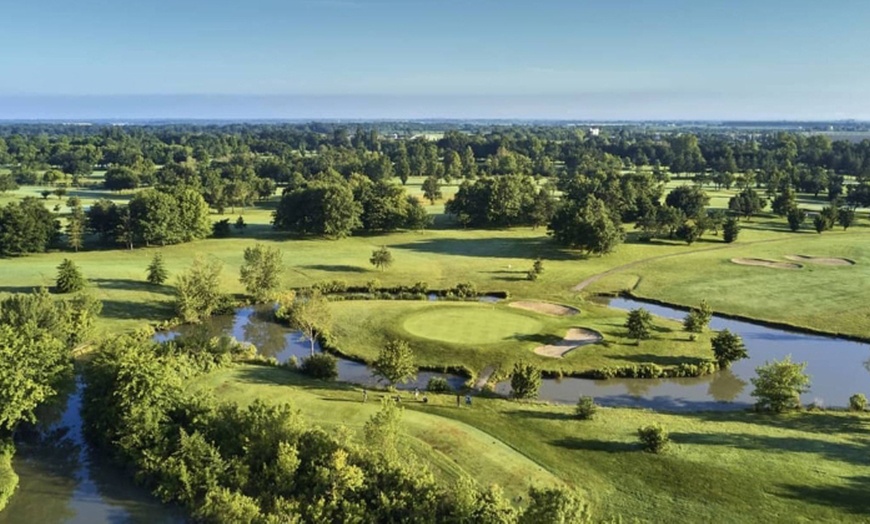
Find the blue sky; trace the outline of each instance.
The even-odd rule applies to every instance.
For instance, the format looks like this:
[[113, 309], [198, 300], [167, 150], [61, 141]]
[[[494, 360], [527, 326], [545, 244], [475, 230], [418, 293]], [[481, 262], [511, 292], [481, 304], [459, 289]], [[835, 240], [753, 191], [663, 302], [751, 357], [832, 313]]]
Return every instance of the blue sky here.
[[855, 0], [834, 1], [564, 0], [513, 1], [509, 0], [301, 0], [195, 1], [31, 0], [4, 4], [0, 26], [0, 118], [212, 118], [356, 118], [453, 117], [636, 119], [705, 118], [870, 119], [870, 31], [870, 2]]

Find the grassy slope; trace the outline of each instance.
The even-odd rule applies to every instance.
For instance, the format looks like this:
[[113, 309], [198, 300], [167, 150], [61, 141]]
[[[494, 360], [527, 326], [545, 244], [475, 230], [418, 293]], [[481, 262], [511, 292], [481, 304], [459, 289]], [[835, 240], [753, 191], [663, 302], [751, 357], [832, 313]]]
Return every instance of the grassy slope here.
[[[571, 408], [477, 398], [472, 408], [456, 409], [453, 397], [433, 395], [429, 405], [407, 401], [403, 424], [421, 452], [430, 453], [440, 474], [449, 477], [461, 468], [484, 483], [498, 482], [515, 495], [530, 482], [548, 481], [547, 472], [585, 491], [595, 507], [596, 518], [619, 515], [629, 520], [668, 522], [781, 522], [810, 521], [839, 522], [866, 519], [870, 511], [867, 495], [870, 464], [868, 457], [870, 417], [838, 412], [804, 413], [777, 417], [743, 412], [670, 414], [628, 409], [601, 409], [595, 420], [582, 422], [570, 418]], [[308, 381], [281, 369], [244, 366], [209, 375], [196, 386], [215, 390], [220, 398], [248, 402], [256, 398], [279, 402], [290, 401], [314, 423], [329, 427], [344, 425], [357, 429], [376, 407], [372, 399], [364, 405], [358, 390]], [[635, 433], [639, 425], [660, 422], [672, 433], [673, 445], [667, 453], [655, 456], [639, 451]]]
[[[554, 317], [499, 305], [473, 303], [379, 302], [346, 301], [333, 303], [336, 343], [342, 351], [372, 361], [388, 338], [397, 337], [410, 341], [419, 365], [434, 367], [449, 365], [462, 365], [474, 373], [491, 364], [496, 364], [508, 371], [517, 360], [532, 360], [544, 369], [567, 372], [580, 372], [603, 367], [645, 362], [652, 362], [664, 366], [711, 357], [708, 334], [701, 335], [696, 342], [689, 342], [677, 322], [657, 319], [653, 339], [642, 342], [640, 346], [625, 338], [624, 313], [591, 304], [584, 305], [580, 314], [572, 317]], [[432, 340], [442, 331], [445, 339], [455, 338], [464, 326], [510, 320], [511, 316], [534, 320], [542, 326], [538, 332], [511, 333], [501, 340], [488, 343], [454, 343], [444, 340]], [[570, 326], [591, 328], [605, 335], [605, 344], [588, 346], [568, 353], [562, 360], [537, 355], [531, 350], [540, 345], [560, 340]], [[416, 336], [405, 329], [406, 320], [414, 322], [432, 319], [427, 337]], [[465, 310], [465, 322], [440, 323], [440, 311]], [[512, 314], [507, 317], [490, 317], [492, 312]], [[510, 332], [511, 326], [497, 326]]]

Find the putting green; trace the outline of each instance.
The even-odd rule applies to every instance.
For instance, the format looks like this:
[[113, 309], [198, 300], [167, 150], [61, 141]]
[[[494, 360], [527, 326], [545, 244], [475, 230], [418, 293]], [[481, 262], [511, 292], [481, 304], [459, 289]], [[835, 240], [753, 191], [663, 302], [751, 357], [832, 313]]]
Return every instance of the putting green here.
[[485, 343], [493, 343], [515, 339], [520, 336], [537, 334], [543, 327], [542, 323], [528, 316], [507, 310], [482, 305], [475, 307], [470, 306], [438, 307], [426, 308], [409, 316], [404, 320], [403, 327], [407, 332], [418, 337], [452, 343], [476, 344]]

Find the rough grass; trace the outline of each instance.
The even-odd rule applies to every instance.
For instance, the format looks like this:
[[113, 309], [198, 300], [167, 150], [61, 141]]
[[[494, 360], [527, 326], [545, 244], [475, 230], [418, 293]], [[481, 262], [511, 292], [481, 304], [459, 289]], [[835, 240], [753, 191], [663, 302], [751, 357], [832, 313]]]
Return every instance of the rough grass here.
[[[428, 457], [438, 475], [448, 479], [462, 470], [484, 483], [500, 483], [511, 495], [521, 493], [529, 483], [551, 482], [554, 477], [583, 491], [593, 504], [596, 521], [622, 517], [625, 521], [688, 522], [852, 522], [868, 519], [870, 507], [866, 494], [870, 486], [870, 416], [841, 412], [808, 412], [774, 416], [744, 412], [721, 412], [666, 414], [642, 410], [601, 408], [591, 422], [573, 419], [572, 408], [477, 398], [471, 408], [456, 408], [454, 396], [430, 395], [429, 405], [406, 400], [403, 424], [417, 451]], [[377, 394], [370, 394], [368, 404], [362, 404], [360, 390], [310, 381], [281, 369], [244, 366], [213, 373], [194, 386], [214, 391], [220, 398], [246, 403], [256, 399], [292, 403], [314, 423], [329, 427], [346, 426], [357, 430], [376, 408]], [[671, 433], [672, 445], [662, 456], [642, 452], [636, 437], [637, 427], [660, 422]]]
[[[473, 374], [492, 364], [507, 372], [518, 360], [530, 360], [549, 372], [578, 373], [608, 366], [647, 363], [669, 366], [712, 358], [708, 333], [700, 335], [696, 341], [690, 341], [678, 322], [656, 319], [652, 338], [637, 344], [635, 340], [626, 338], [625, 313], [592, 304], [586, 304], [580, 314], [568, 317], [555, 317], [509, 307], [505, 304], [397, 301], [347, 301], [332, 303], [336, 344], [343, 352], [367, 361], [373, 361], [386, 341], [394, 337], [410, 341], [418, 365], [438, 368], [447, 366], [464, 367]], [[560, 341], [570, 327], [584, 327], [600, 332], [604, 337], [604, 343], [585, 346], [557, 360], [533, 353], [535, 347]], [[529, 329], [539, 326], [537, 330], [523, 331], [522, 326]], [[476, 329], [486, 332], [482, 334], [473, 333]], [[409, 320], [414, 329], [408, 330]], [[472, 330], [465, 335], [461, 330]]]

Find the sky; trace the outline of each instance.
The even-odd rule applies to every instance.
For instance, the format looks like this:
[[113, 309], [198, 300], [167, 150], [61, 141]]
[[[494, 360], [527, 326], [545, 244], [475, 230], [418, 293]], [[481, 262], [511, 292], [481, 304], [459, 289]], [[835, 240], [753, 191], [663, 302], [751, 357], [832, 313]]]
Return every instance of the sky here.
[[48, 0], [8, 1], [0, 9], [0, 119], [177, 118], [287, 119], [516, 118], [615, 120], [734, 119], [870, 119], [870, 3], [865, 0], [722, 0], [207, 0]]

